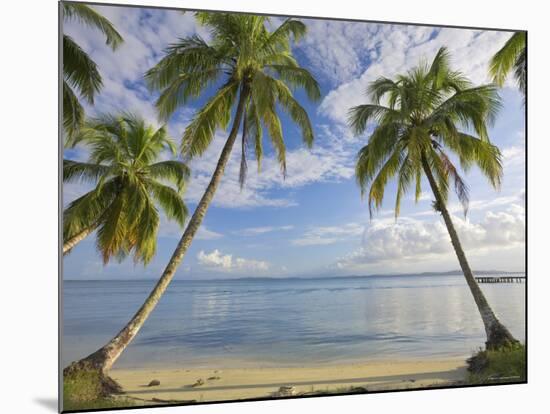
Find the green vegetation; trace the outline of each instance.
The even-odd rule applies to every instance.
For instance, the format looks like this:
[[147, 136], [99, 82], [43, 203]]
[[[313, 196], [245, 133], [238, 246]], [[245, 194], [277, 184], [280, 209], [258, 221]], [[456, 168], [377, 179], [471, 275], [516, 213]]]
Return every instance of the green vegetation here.
[[493, 57], [490, 63], [490, 74], [497, 85], [502, 86], [511, 70], [514, 69], [514, 76], [519, 87], [524, 96], [526, 92], [527, 60], [526, 32], [515, 32], [506, 43]]
[[381, 77], [371, 83], [368, 89], [368, 94], [372, 103], [352, 107], [349, 112], [349, 125], [356, 135], [362, 135], [371, 121], [377, 124], [367, 143], [359, 152], [356, 167], [356, 177], [363, 195], [368, 191], [369, 212], [381, 207], [385, 193], [385, 188], [391, 178], [397, 178], [397, 192], [395, 204], [395, 217], [399, 215], [401, 200], [410, 187], [414, 187], [416, 202], [422, 193], [422, 178], [426, 177], [435, 198], [433, 205], [435, 211], [442, 215], [463, 272], [479, 310], [485, 326], [488, 348], [497, 348], [515, 340], [505, 327], [499, 322], [474, 278], [446, 205], [451, 183], [466, 213], [469, 200], [468, 188], [449, 154], [453, 152], [465, 172], [475, 165], [495, 189], [500, 186], [502, 175], [501, 152], [489, 141], [488, 128], [493, 122], [501, 105], [496, 85], [475, 86], [465, 75], [450, 68], [450, 55], [444, 46], [438, 52], [430, 65], [422, 64], [393, 79]]
[[119, 116], [105, 116], [87, 121], [76, 136], [74, 141], [85, 143], [90, 150], [88, 162], [63, 160], [63, 182], [78, 182], [94, 183], [97, 187], [70, 203], [65, 210], [63, 216], [64, 254], [97, 229], [97, 248], [106, 264], [113, 255], [120, 259], [133, 252], [136, 262], [148, 263], [155, 254], [160, 217], [155, 205], [159, 205], [168, 218], [174, 220], [183, 228], [187, 215], [187, 208], [181, 197], [185, 183], [189, 176], [189, 168], [183, 163], [175, 160], [159, 161], [163, 152], [169, 150], [175, 156], [176, 146], [164, 127], [155, 129], [140, 118], [128, 114]]
[[63, 411], [91, 409], [127, 407], [136, 405], [135, 401], [124, 397], [107, 396], [103, 391], [102, 383], [100, 375], [96, 373], [87, 371], [78, 373], [65, 378], [63, 386]]
[[[296, 41], [306, 34], [306, 25], [290, 17], [271, 33], [265, 28], [270, 18], [259, 16], [200, 12], [196, 14], [197, 20], [211, 31], [214, 37], [209, 44], [198, 36], [188, 37], [169, 47], [165, 57], [154, 67], [146, 73], [145, 77], [151, 89], [161, 92], [156, 104], [160, 118], [166, 120], [180, 107], [200, 96], [213, 83], [221, 81], [222, 85], [201, 109], [197, 111], [191, 123], [186, 127], [182, 139], [181, 152], [183, 156], [194, 157], [202, 155], [211, 143], [217, 128], [226, 129], [230, 123], [233, 107], [240, 108], [232, 123], [235, 136], [242, 122], [240, 182], [242, 187], [246, 174], [246, 147], [251, 146], [254, 150], [259, 169], [263, 152], [263, 124], [267, 131], [283, 173], [286, 173], [285, 146], [281, 122], [277, 109], [278, 105], [301, 130], [304, 143], [309, 147], [313, 145], [314, 134], [307, 112], [294, 98], [293, 91], [302, 88], [310, 99], [317, 100], [321, 97], [318, 83], [308, 71], [300, 66], [292, 55], [290, 44], [291, 37]], [[234, 137], [227, 140], [233, 145]]]
[[[64, 33], [62, 50], [63, 54], [63, 126], [67, 145], [74, 145], [73, 138], [85, 121], [84, 109], [79, 101], [79, 96], [83, 98], [90, 104], [94, 103], [95, 94], [99, 92], [102, 86], [102, 79], [97, 65], [81, 47], [69, 36]], [[105, 37], [106, 44], [114, 50], [124, 41], [108, 19], [102, 16], [91, 7], [80, 3], [63, 2], [61, 6], [63, 11], [63, 19], [67, 21], [74, 20], [100, 31]]]
[[469, 374], [467, 380], [468, 384], [485, 384], [515, 382], [522, 382], [526, 381], [526, 348], [524, 344], [516, 343], [493, 350], [482, 350], [468, 360], [469, 367], [468, 368]]

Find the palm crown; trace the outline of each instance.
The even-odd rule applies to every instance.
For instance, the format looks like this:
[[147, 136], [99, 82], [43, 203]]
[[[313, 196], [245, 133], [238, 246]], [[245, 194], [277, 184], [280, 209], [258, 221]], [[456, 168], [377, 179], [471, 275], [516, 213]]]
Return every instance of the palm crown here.
[[[63, 35], [63, 125], [67, 138], [67, 142], [71, 145], [71, 140], [84, 121], [84, 109], [79, 101], [78, 94], [90, 104], [94, 104], [94, 96], [99, 92], [102, 86], [102, 79], [96, 64], [84, 50], [68, 35]], [[65, 20], [76, 20], [100, 31], [105, 36], [106, 44], [114, 50], [122, 43], [123, 39], [110, 22], [89, 6], [77, 3], [62, 2], [63, 15]]]
[[304, 142], [311, 147], [314, 138], [311, 124], [306, 112], [293, 96], [292, 89], [303, 88], [311, 100], [320, 99], [319, 85], [308, 71], [300, 67], [290, 51], [290, 39], [298, 40], [305, 34], [306, 27], [302, 22], [289, 18], [272, 32], [265, 27], [270, 18], [263, 16], [199, 12], [196, 16], [199, 22], [210, 29], [212, 40], [209, 44], [198, 35], [181, 39], [167, 49], [167, 55], [153, 68], [147, 72], [146, 79], [150, 87], [161, 92], [156, 104], [160, 117], [165, 120], [180, 106], [197, 97], [210, 85], [218, 85], [216, 92], [198, 112], [183, 133], [181, 153], [189, 157], [200, 155], [207, 149], [217, 128], [227, 128], [231, 118], [232, 108], [239, 95], [246, 95], [243, 123], [240, 180], [242, 186], [246, 173], [246, 152], [249, 145], [253, 146], [259, 169], [263, 152], [262, 141], [262, 131], [265, 126], [283, 172], [286, 173], [285, 147], [281, 123], [277, 110], [278, 104], [301, 129]]
[[[370, 84], [367, 92], [374, 103], [352, 107], [349, 114], [350, 125], [356, 134], [363, 133], [371, 121], [376, 124], [366, 146], [359, 151], [356, 167], [356, 176], [363, 195], [367, 190], [370, 212], [382, 205], [386, 185], [392, 176], [397, 178], [397, 193], [395, 205], [395, 216], [399, 215], [400, 203], [403, 195], [414, 183], [416, 200], [420, 197], [423, 171], [435, 177], [442, 200], [447, 200], [450, 180], [466, 212], [468, 204], [468, 189], [457, 168], [449, 156], [449, 152], [454, 153], [465, 172], [475, 163], [494, 187], [499, 187], [502, 174], [501, 156], [498, 148], [490, 143], [487, 128], [494, 119], [501, 105], [495, 85], [475, 86], [459, 72], [450, 70], [449, 55], [445, 48], [440, 48], [431, 65], [422, 64], [396, 79], [380, 78]], [[461, 127], [472, 133], [460, 131]]]
[[131, 115], [107, 116], [87, 121], [76, 138], [91, 148], [88, 163], [69, 160], [63, 160], [63, 178], [65, 182], [76, 181], [96, 183], [95, 188], [69, 204], [64, 213], [64, 240], [85, 229], [97, 229], [97, 247], [106, 263], [114, 255], [124, 257], [133, 250], [136, 261], [149, 262], [156, 250], [156, 237], [159, 225], [159, 213], [154, 204], [159, 204], [166, 216], [183, 226], [187, 216], [187, 209], [181, 197], [185, 182], [189, 175], [188, 167], [180, 161], [158, 161], [163, 151], [168, 150], [175, 154], [176, 147], [163, 126], [156, 130], [142, 120]]
[[527, 59], [526, 36], [526, 32], [515, 32], [508, 40], [505, 44], [493, 57], [490, 63], [490, 72], [494, 82], [501, 86], [503, 85], [510, 71], [513, 69], [515, 78], [522, 93], [525, 95], [526, 91], [526, 69]]

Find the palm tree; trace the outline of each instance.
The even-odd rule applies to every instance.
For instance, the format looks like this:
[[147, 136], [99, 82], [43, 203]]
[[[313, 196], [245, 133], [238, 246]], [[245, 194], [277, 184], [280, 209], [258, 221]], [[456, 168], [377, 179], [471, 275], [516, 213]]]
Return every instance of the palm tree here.
[[[79, 95], [90, 104], [94, 103], [95, 94], [99, 92], [102, 86], [102, 79], [96, 64], [82, 48], [69, 35], [63, 35], [63, 126], [66, 137], [67, 144], [72, 145], [72, 140], [85, 119], [84, 110], [77, 95]], [[88, 26], [99, 30], [105, 36], [106, 44], [114, 50], [124, 41], [109, 20], [89, 6], [80, 3], [62, 2], [63, 19], [68, 20], [76, 20]]]
[[526, 71], [527, 59], [526, 32], [515, 32], [508, 40], [505, 44], [492, 58], [490, 64], [490, 73], [494, 82], [500, 86], [503, 85], [510, 71], [513, 69], [516, 80], [520, 89], [524, 96], [526, 92]]
[[309, 72], [298, 65], [291, 52], [290, 41], [293, 37], [295, 42], [305, 34], [306, 26], [298, 20], [288, 19], [271, 32], [266, 26], [269, 19], [264, 16], [199, 12], [195, 16], [200, 23], [210, 29], [212, 40], [209, 44], [199, 36], [186, 37], [167, 49], [165, 57], [145, 75], [151, 88], [161, 92], [156, 104], [161, 118], [166, 119], [178, 108], [200, 95], [211, 86], [217, 86], [214, 94], [195, 115], [183, 134], [181, 152], [186, 159], [200, 156], [209, 146], [217, 129], [225, 129], [233, 119], [230, 131], [210, 181], [160, 279], [142, 306], [123, 329], [101, 349], [65, 369], [65, 376], [81, 370], [94, 370], [107, 379], [106, 373], [135, 336], [167, 288], [201, 224], [221, 180], [242, 124], [240, 181], [245, 183], [247, 146], [253, 144], [259, 169], [263, 152], [262, 131], [265, 126], [284, 175], [286, 171], [285, 146], [277, 105], [301, 128], [303, 141], [309, 148], [313, 143], [314, 135], [307, 113], [294, 98], [291, 89], [303, 88], [311, 100], [320, 99], [319, 85]]
[[[487, 338], [486, 348], [494, 348], [516, 341], [506, 328], [500, 323], [475, 280], [446, 205], [451, 181], [466, 214], [469, 199], [467, 186], [448, 154], [454, 152], [463, 170], [467, 171], [472, 165], [477, 165], [493, 187], [499, 188], [502, 174], [501, 155], [499, 149], [490, 143], [487, 128], [494, 119], [501, 105], [495, 85], [474, 86], [462, 73], [450, 70], [449, 55], [445, 48], [440, 48], [431, 65], [422, 64], [394, 80], [382, 77], [371, 83], [368, 90], [372, 103], [357, 106], [350, 109], [349, 124], [356, 135], [363, 134], [371, 121], [376, 124], [367, 144], [359, 151], [356, 166], [356, 176], [363, 196], [368, 188], [368, 199], [370, 212], [381, 207], [385, 188], [390, 178], [397, 177], [397, 189], [395, 213], [397, 219], [402, 198], [411, 185], [415, 186], [416, 201], [420, 198], [422, 175], [426, 176], [435, 198], [434, 209], [442, 215], [459, 262], [484, 324]], [[460, 131], [460, 126], [476, 135]]]
[[[113, 255], [121, 259], [133, 251], [135, 260], [148, 263], [155, 254], [157, 233], [159, 225], [159, 214], [156, 205], [160, 207], [168, 217], [183, 226], [187, 216], [187, 209], [181, 197], [185, 182], [189, 175], [189, 168], [183, 163], [175, 160], [159, 161], [162, 151], [169, 150], [176, 155], [176, 146], [163, 127], [155, 129], [133, 115], [112, 116], [108, 115], [86, 122], [75, 138], [77, 142], [82, 141], [91, 148], [88, 162], [63, 160], [63, 181], [68, 182], [83, 182], [96, 184], [95, 188], [70, 203], [63, 213], [64, 255], [92, 232], [97, 231], [97, 248], [106, 264]], [[174, 188], [166, 183], [173, 184]]]

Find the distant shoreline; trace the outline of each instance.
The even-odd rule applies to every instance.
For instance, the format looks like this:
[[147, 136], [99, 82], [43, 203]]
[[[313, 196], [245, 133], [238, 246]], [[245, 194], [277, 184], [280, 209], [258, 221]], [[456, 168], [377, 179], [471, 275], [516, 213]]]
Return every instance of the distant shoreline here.
[[[299, 281], [318, 280], [331, 280], [354, 279], [380, 278], [403, 277], [423, 277], [459, 276], [463, 274], [460, 270], [450, 270], [452, 271], [440, 272], [406, 273], [386, 274], [358, 275], [330, 276], [318, 276], [306, 277], [302, 276], [286, 277], [244, 277], [222, 278], [200, 278], [192, 279], [186, 278], [174, 279], [174, 281], [184, 281], [188, 282], [205, 281], [288, 281], [295, 280]], [[63, 279], [64, 282], [72, 282], [111, 281], [115, 282], [142, 281], [155, 281], [158, 279], [152, 278], [137, 278], [115, 279], [106, 278], [104, 279]], [[472, 272], [476, 275], [506, 275], [525, 274], [525, 271], [511, 271], [485, 270], [475, 271]]]

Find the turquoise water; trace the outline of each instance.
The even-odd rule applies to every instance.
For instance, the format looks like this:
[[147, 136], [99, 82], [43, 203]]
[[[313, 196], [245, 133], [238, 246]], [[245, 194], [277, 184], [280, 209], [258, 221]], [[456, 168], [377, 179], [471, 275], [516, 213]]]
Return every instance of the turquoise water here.
[[[238, 364], [261, 361], [265, 365], [284, 365], [325, 363], [363, 359], [402, 359], [431, 356], [436, 357], [468, 356], [485, 342], [483, 327], [473, 300], [462, 276], [393, 276], [389, 277], [311, 279], [271, 279], [207, 281], [174, 281], [134, 341], [117, 362], [117, 367], [133, 368], [159, 366], [210, 366]], [[154, 281], [64, 281], [63, 365], [91, 353], [117, 333], [139, 307], [152, 288]], [[481, 284], [482, 288], [500, 319], [519, 340], [525, 339], [525, 284]]]

